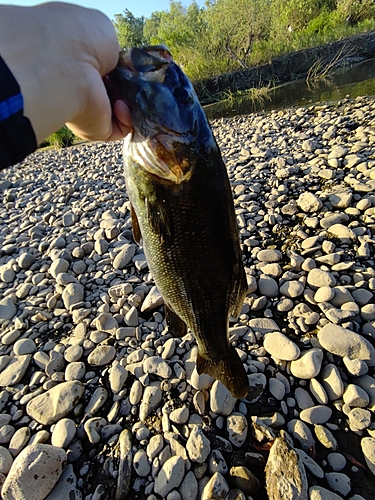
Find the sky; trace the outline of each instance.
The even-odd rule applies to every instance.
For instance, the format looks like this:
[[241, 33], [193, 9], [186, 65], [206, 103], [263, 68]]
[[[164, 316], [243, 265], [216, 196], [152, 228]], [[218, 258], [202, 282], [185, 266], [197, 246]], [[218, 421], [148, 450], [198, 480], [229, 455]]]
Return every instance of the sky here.
[[[113, 19], [115, 14], [122, 13], [126, 8], [132, 12], [136, 17], [145, 16], [146, 18], [150, 16], [152, 12], [156, 11], [169, 10], [169, 0], [87, 0], [71, 0], [70, 3], [75, 3], [82, 6], [94, 8], [102, 11], [111, 19]], [[7, 4], [25, 6], [34, 5], [41, 2], [37, 0], [0, 0], [0, 4]], [[191, 0], [180, 0], [183, 5], [188, 6], [191, 2]], [[204, 0], [197, 0], [197, 3], [202, 6], [204, 5]]]

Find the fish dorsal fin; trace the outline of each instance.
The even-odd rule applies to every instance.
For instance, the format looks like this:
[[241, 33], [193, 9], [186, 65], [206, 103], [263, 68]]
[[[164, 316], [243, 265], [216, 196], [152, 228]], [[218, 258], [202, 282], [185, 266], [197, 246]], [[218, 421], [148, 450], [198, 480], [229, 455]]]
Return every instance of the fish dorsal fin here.
[[132, 227], [133, 237], [136, 242], [136, 243], [140, 244], [141, 240], [141, 233], [139, 224], [137, 216], [135, 211], [132, 205], [130, 205], [130, 210], [132, 223]]
[[156, 233], [162, 241], [170, 243], [173, 237], [173, 223], [170, 209], [164, 199], [155, 198], [151, 199], [147, 197], [145, 200], [148, 221], [154, 233]]
[[164, 305], [165, 309], [165, 317], [168, 327], [168, 332], [174, 337], [179, 338], [185, 336], [187, 333], [187, 326], [183, 320], [165, 303]]

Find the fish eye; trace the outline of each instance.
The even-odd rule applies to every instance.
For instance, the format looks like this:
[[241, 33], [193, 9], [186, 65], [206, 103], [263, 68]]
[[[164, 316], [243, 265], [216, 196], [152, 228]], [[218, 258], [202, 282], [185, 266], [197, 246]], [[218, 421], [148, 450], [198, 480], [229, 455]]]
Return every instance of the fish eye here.
[[191, 93], [186, 88], [182, 87], [176, 87], [173, 92], [177, 100], [183, 104], [188, 104], [192, 102], [193, 100]]

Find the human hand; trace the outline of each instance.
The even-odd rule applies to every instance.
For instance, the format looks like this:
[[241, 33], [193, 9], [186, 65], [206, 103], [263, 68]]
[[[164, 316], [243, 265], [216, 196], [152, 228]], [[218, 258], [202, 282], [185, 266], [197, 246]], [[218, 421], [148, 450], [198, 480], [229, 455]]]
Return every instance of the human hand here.
[[81, 7], [75, 5], [55, 2], [43, 4], [32, 7], [0, 6], [0, 52], [20, 85], [24, 100], [24, 114], [30, 119], [39, 143], [65, 123], [79, 137], [92, 140], [113, 140], [123, 138], [131, 129], [131, 120], [129, 110], [123, 101], [110, 102], [103, 79], [118, 63], [119, 47], [113, 25], [105, 15], [98, 11]]

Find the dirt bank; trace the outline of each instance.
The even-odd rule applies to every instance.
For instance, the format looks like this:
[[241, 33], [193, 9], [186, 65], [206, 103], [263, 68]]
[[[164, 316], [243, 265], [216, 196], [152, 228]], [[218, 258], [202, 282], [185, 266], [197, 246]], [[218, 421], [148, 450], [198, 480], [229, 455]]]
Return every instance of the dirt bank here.
[[320, 46], [301, 50], [275, 58], [268, 64], [260, 65], [244, 70], [224, 74], [220, 76], [196, 82], [194, 86], [200, 99], [205, 105], [219, 100], [220, 93], [229, 90], [233, 92], [254, 87], [265, 86], [269, 83], [279, 84], [298, 79], [304, 77], [315, 62], [320, 59], [330, 62], [337, 54], [341, 50], [349, 56], [344, 60], [348, 63], [359, 62], [374, 57], [375, 51], [375, 32], [373, 31]]

